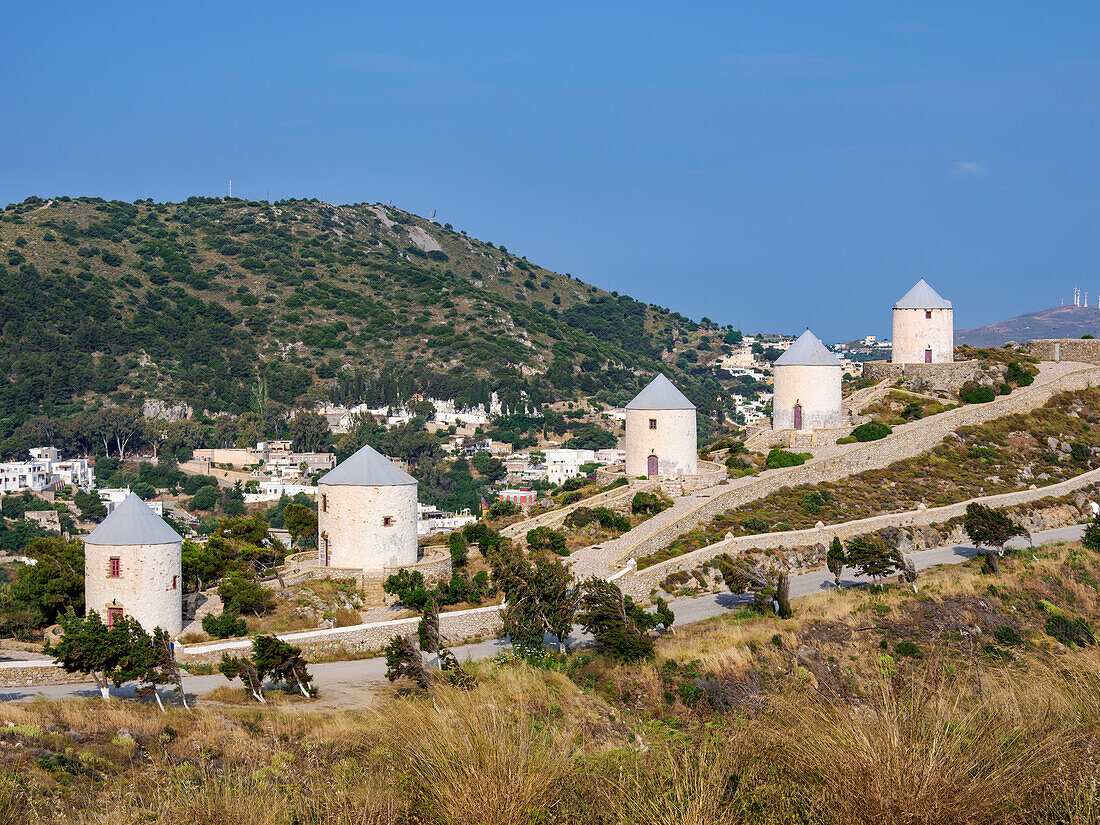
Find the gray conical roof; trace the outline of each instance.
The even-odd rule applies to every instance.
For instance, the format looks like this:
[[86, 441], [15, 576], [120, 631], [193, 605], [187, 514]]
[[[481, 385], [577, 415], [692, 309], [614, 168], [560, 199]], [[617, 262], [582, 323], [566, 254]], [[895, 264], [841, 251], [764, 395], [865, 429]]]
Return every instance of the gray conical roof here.
[[182, 538], [159, 516], [150, 509], [137, 495], [130, 493], [84, 540], [85, 544], [101, 546], [124, 546], [165, 544], [182, 542]]
[[900, 309], [948, 309], [952, 308], [951, 302], [941, 297], [922, 277], [893, 307]]
[[694, 410], [695, 406], [684, 395], [664, 374], [658, 374], [626, 407], [626, 409], [645, 410]]
[[402, 470], [367, 444], [318, 480], [318, 484], [331, 485], [374, 486], [394, 486], [417, 485], [416, 479]]
[[841, 366], [841, 363], [808, 328], [774, 363], [775, 367], [797, 365], [820, 366]]

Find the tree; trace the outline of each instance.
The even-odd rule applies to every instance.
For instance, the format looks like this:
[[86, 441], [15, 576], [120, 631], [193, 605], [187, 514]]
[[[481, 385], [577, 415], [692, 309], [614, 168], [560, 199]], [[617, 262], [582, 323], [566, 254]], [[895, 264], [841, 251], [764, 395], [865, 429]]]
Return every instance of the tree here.
[[999, 574], [999, 557], [1003, 556], [1004, 546], [1008, 540], [1016, 536], [1028, 534], [1026, 530], [1008, 515], [976, 503], [972, 503], [967, 506], [964, 522], [964, 529], [972, 542], [978, 547], [985, 546], [992, 548], [985, 556], [994, 575]]
[[395, 595], [400, 603], [414, 610], [422, 610], [432, 596], [432, 591], [427, 588], [422, 572], [415, 570], [411, 571], [406, 568], [400, 568], [398, 572], [389, 576], [383, 584], [384, 592]]
[[732, 593], [751, 593], [757, 608], [761, 610], [771, 610], [782, 618], [789, 618], [792, 614], [789, 597], [789, 577], [787, 573], [756, 558], [746, 557], [735, 560], [727, 554], [722, 554], [716, 560], [726, 585]]
[[448, 539], [448, 546], [454, 568], [460, 568], [465, 566], [468, 554], [468, 544], [463, 533], [459, 531], [452, 532]]
[[28, 611], [36, 628], [54, 624], [62, 614], [68, 612], [82, 614], [84, 610], [84, 550], [82, 541], [51, 537], [36, 537], [31, 539], [24, 551], [25, 555], [36, 562], [32, 565], [20, 565], [17, 569], [15, 581], [9, 586], [13, 608]]
[[438, 605], [434, 597], [430, 597], [424, 606], [418, 628], [418, 637], [420, 649], [433, 655], [438, 659], [442, 645], [441, 640]]
[[301, 549], [312, 549], [316, 547], [318, 524], [317, 512], [312, 507], [293, 503], [288, 503], [284, 511], [284, 519], [285, 527], [295, 541], [295, 545]]
[[299, 410], [291, 421], [291, 433], [293, 441], [293, 450], [301, 452], [318, 452], [327, 448], [331, 438], [331, 432], [327, 419], [321, 414], [311, 411]]
[[153, 632], [147, 660], [139, 677], [143, 685], [137, 690], [137, 695], [143, 698], [152, 695], [163, 712], [165, 709], [157, 689], [158, 685], [173, 685], [181, 700], [183, 707], [189, 710], [182, 682], [182, 674], [174, 655], [174, 646], [166, 631], [158, 626]]
[[833, 574], [836, 586], [840, 587], [840, 581], [847, 558], [843, 546], [839, 537], [834, 536], [829, 549], [827, 553], [826, 562], [828, 570]]
[[559, 555], [569, 555], [566, 546], [566, 536], [562, 532], [546, 526], [540, 526], [527, 532], [526, 540], [529, 551], [547, 550]]
[[100, 411], [92, 421], [92, 427], [98, 437], [104, 444], [105, 453], [110, 455], [110, 446], [113, 441], [119, 459], [125, 458], [126, 447], [132, 442], [139, 441], [144, 431], [144, 422], [140, 413], [133, 409], [122, 407], [109, 407]]
[[240, 678], [254, 699], [261, 703], [266, 703], [263, 693], [262, 686], [263, 680], [250, 657], [235, 657], [224, 653], [217, 669], [230, 681]]
[[849, 541], [846, 552], [848, 565], [857, 569], [860, 575], [869, 576], [875, 580], [901, 568], [903, 563], [900, 552], [890, 548], [877, 536], [859, 536]]
[[648, 613], [634, 603], [630, 596], [624, 596], [614, 583], [593, 576], [583, 583], [581, 600], [577, 619], [587, 632], [592, 633], [599, 648], [607, 655], [617, 660], [629, 663], [652, 657], [654, 653], [654, 642], [648, 635], [648, 631], [663, 623], [668, 626], [674, 618], [667, 605], [659, 606], [660, 612]]
[[47, 653], [53, 655], [61, 668], [67, 672], [91, 675], [104, 700], [110, 702], [109, 682], [113, 681], [117, 687], [141, 674], [146, 666], [140, 652], [149, 647], [149, 639], [136, 620], [126, 616], [115, 620], [111, 627], [105, 625], [97, 612], [93, 611], [84, 619], [69, 613], [61, 617], [62, 636], [56, 646], [44, 648]]
[[535, 552], [530, 560], [509, 543], [503, 543], [490, 556], [494, 580], [504, 593], [507, 606], [502, 617], [505, 630], [513, 645], [522, 655], [541, 651], [546, 634], [554, 636], [562, 647], [571, 630], [576, 609], [576, 595], [573, 590], [573, 576], [557, 559], [543, 552]]
[[266, 588], [241, 572], [231, 571], [218, 587], [218, 594], [227, 610], [238, 614], [245, 613], [251, 613], [258, 616], [270, 610], [273, 605], [273, 596]]
[[74, 497], [74, 504], [79, 508], [82, 518], [86, 520], [99, 519], [105, 518], [108, 512], [106, 507], [96, 492], [84, 491], [77, 491]]
[[430, 674], [425, 666], [419, 647], [412, 642], [410, 638], [403, 636], [395, 636], [385, 648], [386, 662], [387, 666], [386, 675], [387, 679], [392, 682], [402, 677], [411, 679], [423, 690], [434, 697], [434, 690]]
[[1085, 547], [1095, 551], [1100, 551], [1100, 515], [1096, 515], [1085, 528], [1082, 541]]
[[201, 624], [204, 631], [211, 636], [221, 639], [243, 636], [247, 634], [247, 625], [244, 619], [240, 618], [238, 613], [223, 608], [222, 614], [216, 616], [212, 613], [203, 616]]
[[252, 660], [260, 679], [268, 677], [275, 683], [283, 683], [291, 690], [297, 690], [308, 699], [312, 691], [310, 675], [300, 647], [291, 645], [270, 635], [264, 635], [254, 638]]

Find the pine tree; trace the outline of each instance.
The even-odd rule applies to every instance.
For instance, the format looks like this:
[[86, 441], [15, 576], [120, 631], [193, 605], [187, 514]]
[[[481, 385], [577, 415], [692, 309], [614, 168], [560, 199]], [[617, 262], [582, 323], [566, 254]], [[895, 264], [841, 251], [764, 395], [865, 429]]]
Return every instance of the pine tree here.
[[847, 560], [843, 546], [839, 537], [834, 536], [827, 554], [826, 563], [829, 570], [834, 576], [835, 585], [839, 588], [842, 573]]

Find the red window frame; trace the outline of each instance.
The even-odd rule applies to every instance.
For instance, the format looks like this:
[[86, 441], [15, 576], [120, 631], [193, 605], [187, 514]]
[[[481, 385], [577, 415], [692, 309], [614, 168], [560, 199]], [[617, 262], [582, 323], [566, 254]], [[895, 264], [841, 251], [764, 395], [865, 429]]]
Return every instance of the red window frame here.
[[123, 609], [119, 607], [107, 607], [107, 624], [108, 628], [112, 627], [115, 621], [120, 620], [123, 616]]
[[657, 430], [657, 419], [651, 418], [649, 421], [649, 430]]
[[109, 578], [121, 578], [121, 561], [120, 557], [111, 557], [109, 560], [109, 573], [108, 571]]

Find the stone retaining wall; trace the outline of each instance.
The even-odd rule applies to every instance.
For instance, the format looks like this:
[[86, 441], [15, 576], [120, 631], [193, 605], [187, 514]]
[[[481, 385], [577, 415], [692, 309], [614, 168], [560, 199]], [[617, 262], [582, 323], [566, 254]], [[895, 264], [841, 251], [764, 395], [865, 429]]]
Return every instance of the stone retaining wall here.
[[897, 364], [887, 361], [872, 361], [864, 363], [863, 376], [877, 382], [888, 379], [892, 382], [900, 381], [919, 380], [932, 386], [947, 389], [956, 389], [969, 380], [979, 380], [982, 374], [982, 362], [974, 360], [945, 363], [923, 364]]
[[975, 502], [994, 508], [1004, 508], [1050, 498], [1057, 498], [1071, 492], [1100, 482], [1100, 470], [1092, 470], [1068, 480], [1044, 487], [978, 498], [936, 508], [928, 508], [883, 515], [832, 525], [794, 531], [734, 537], [640, 570], [627, 565], [628, 571], [618, 583], [622, 590], [635, 598], [646, 598], [657, 585], [672, 573], [691, 570], [723, 553], [737, 554], [749, 550], [787, 549], [818, 544], [828, 546], [834, 536], [844, 540], [890, 527], [922, 527], [940, 523], [964, 515], [968, 504]]
[[975, 425], [1017, 413], [1028, 412], [1044, 404], [1058, 393], [1083, 389], [1100, 384], [1100, 367], [1064, 363], [1059, 365], [1045, 364], [1036, 383], [985, 404], [967, 405], [915, 422], [897, 427], [891, 436], [877, 441], [838, 446], [832, 455], [808, 461], [802, 466], [766, 471], [756, 476], [733, 480], [728, 485], [715, 487], [713, 496], [699, 499], [699, 504], [688, 512], [678, 508], [661, 513], [614, 541], [575, 553], [572, 566], [588, 575], [605, 575], [622, 567], [628, 559], [646, 556], [666, 546], [677, 537], [723, 512], [762, 498], [783, 488], [830, 482], [868, 470], [881, 469], [897, 461], [917, 455], [939, 444], [945, 436], [962, 426]]
[[1100, 339], [1036, 339], [1028, 342], [1027, 347], [1029, 354], [1043, 361], [1069, 361], [1096, 364], [1100, 364]]
[[51, 662], [43, 662], [39, 663], [26, 662], [0, 663], [0, 689], [4, 689], [34, 686], [91, 682], [90, 677], [82, 677], [78, 675], [69, 674]]
[[[656, 483], [651, 481], [634, 481], [627, 485], [603, 492], [566, 506], [551, 510], [502, 528], [500, 532], [505, 538], [518, 539], [525, 537], [529, 530], [542, 526], [556, 528], [562, 525], [569, 514], [580, 507], [610, 506], [632, 497], [636, 492], [656, 489]], [[611, 483], [624, 477], [621, 472], [606, 481], [601, 480], [600, 470], [604, 468], [598, 468], [596, 475], [596, 482], [602, 485]]]
[[[408, 618], [346, 627], [279, 634], [279, 639], [302, 648], [308, 660], [330, 655], [374, 653], [382, 650], [395, 635], [416, 635], [419, 617]], [[440, 631], [446, 643], [453, 646], [475, 638], [495, 638], [502, 628], [501, 604], [486, 607], [440, 614]], [[251, 651], [252, 639], [237, 639], [224, 641], [176, 647], [177, 659], [182, 667], [197, 663], [215, 664], [221, 660], [222, 654], [240, 655]]]

